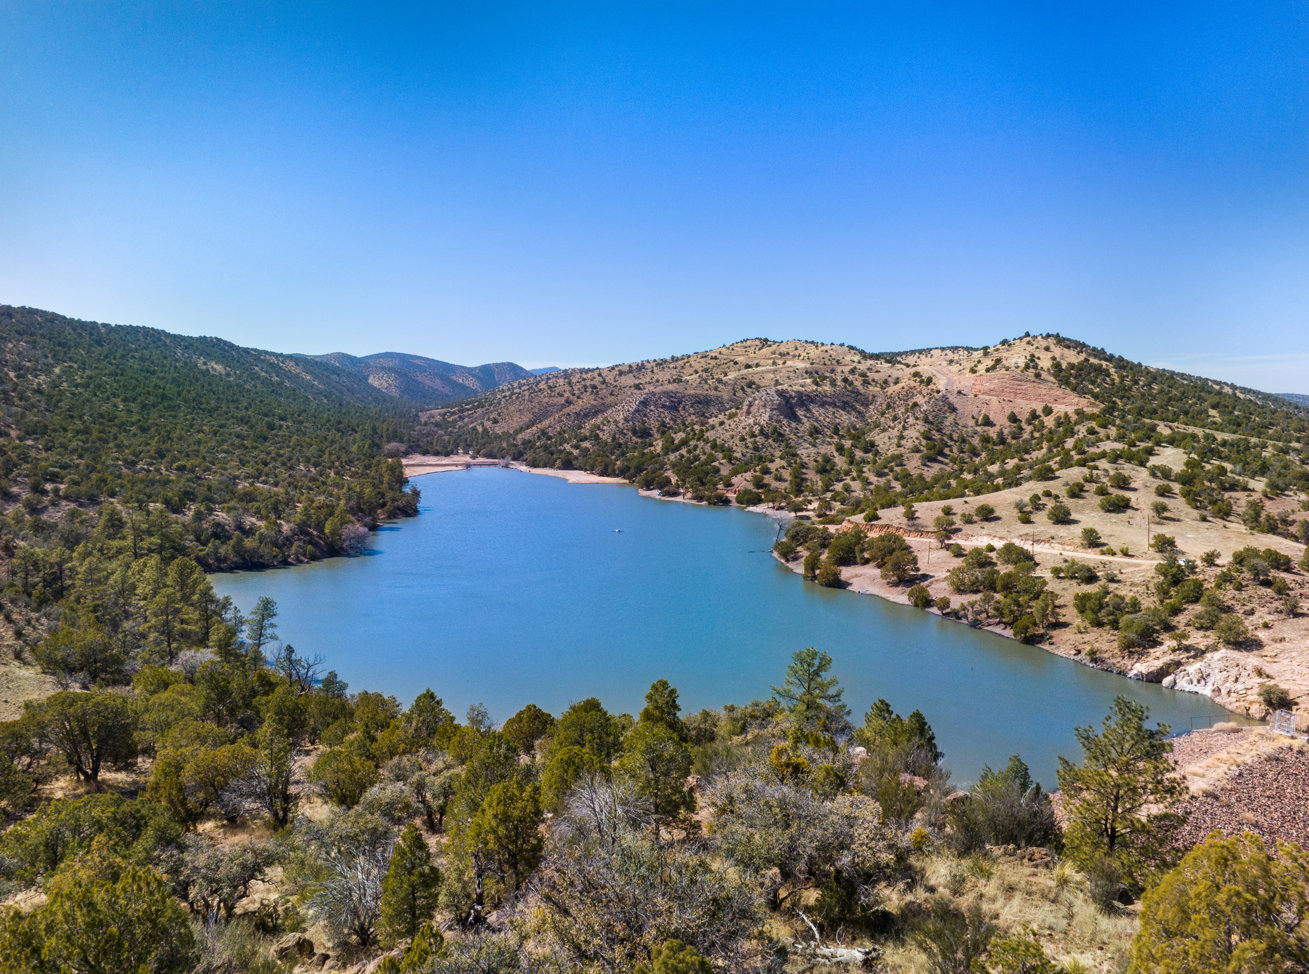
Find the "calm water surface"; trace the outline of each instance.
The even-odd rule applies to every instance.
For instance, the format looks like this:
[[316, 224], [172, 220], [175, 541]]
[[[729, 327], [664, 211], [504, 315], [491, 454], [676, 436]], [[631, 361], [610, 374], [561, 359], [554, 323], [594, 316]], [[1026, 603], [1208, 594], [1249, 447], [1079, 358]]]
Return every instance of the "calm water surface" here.
[[685, 711], [768, 697], [794, 651], [811, 645], [829, 653], [857, 723], [873, 700], [883, 696], [902, 714], [920, 708], [932, 725], [956, 781], [972, 780], [984, 764], [998, 766], [1019, 751], [1045, 786], [1055, 787], [1056, 755], [1079, 756], [1072, 728], [1101, 720], [1118, 693], [1140, 701], [1177, 732], [1228, 714], [1208, 699], [1114, 676], [905, 606], [803, 582], [768, 555], [777, 528], [760, 515], [641, 498], [631, 486], [571, 485], [562, 480], [490, 467], [414, 478], [423, 493], [422, 516], [385, 526], [373, 537], [370, 555], [278, 570], [212, 576], [217, 589], [248, 612], [261, 594], [278, 602], [280, 634], [302, 654], [320, 653], [354, 689], [384, 690], [407, 703], [429, 685], [458, 714], [479, 701], [501, 722], [530, 701], [556, 714], [582, 697], [597, 696], [613, 711], [637, 713], [651, 681], [666, 677], [679, 689]]

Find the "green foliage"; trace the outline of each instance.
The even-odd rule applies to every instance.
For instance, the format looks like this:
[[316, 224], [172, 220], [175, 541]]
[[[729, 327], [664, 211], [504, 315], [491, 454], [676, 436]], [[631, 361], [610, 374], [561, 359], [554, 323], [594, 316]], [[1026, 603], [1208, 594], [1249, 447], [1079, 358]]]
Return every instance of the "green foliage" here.
[[1119, 621], [1117, 642], [1119, 649], [1124, 650], [1141, 648], [1151, 645], [1157, 637], [1159, 627], [1150, 613], [1136, 613], [1122, 616]]
[[277, 827], [286, 827], [298, 802], [290, 790], [294, 766], [294, 749], [290, 739], [277, 720], [270, 720], [257, 732], [255, 757], [247, 783], [247, 792], [255, 805], [267, 813]]
[[82, 780], [97, 782], [102, 766], [121, 767], [131, 765], [137, 757], [136, 726], [128, 701], [122, 696], [106, 693], [60, 691], [41, 701], [27, 704], [31, 717], [43, 738], [61, 753], [76, 776]]
[[1249, 630], [1242, 619], [1234, 613], [1226, 613], [1221, 616], [1213, 627], [1213, 634], [1225, 645], [1236, 647], [1246, 643], [1250, 638]]
[[1177, 545], [1175, 537], [1162, 534], [1156, 534], [1152, 536], [1150, 544], [1151, 548], [1157, 552], [1166, 554], [1177, 550]]
[[410, 823], [403, 831], [393, 851], [387, 873], [383, 881], [378, 925], [383, 946], [390, 946], [399, 940], [413, 938], [431, 918], [436, 908], [441, 878], [439, 870], [433, 863], [430, 850], [416, 827]]
[[369, 760], [356, 754], [345, 748], [338, 748], [329, 751], [319, 757], [309, 771], [309, 781], [320, 787], [333, 803], [352, 809], [377, 779], [377, 767]]
[[551, 732], [556, 724], [554, 717], [534, 704], [529, 704], [505, 722], [501, 732], [525, 754], [531, 755], [537, 742]]
[[656, 725], [664, 727], [680, 740], [687, 741], [687, 730], [680, 716], [681, 709], [676, 688], [672, 687], [666, 679], [661, 679], [654, 682], [645, 696], [646, 705], [641, 712], [638, 719], [641, 725]]
[[597, 698], [591, 697], [572, 705], [562, 714], [550, 737], [549, 752], [552, 758], [560, 749], [576, 745], [591, 754], [598, 760], [606, 764], [618, 754], [621, 748], [621, 729], [614, 717], [610, 715]]
[[1277, 856], [1269, 856], [1261, 837], [1249, 832], [1230, 839], [1215, 831], [1144, 895], [1140, 929], [1131, 943], [1132, 974], [1219, 974], [1223, 972], [1309, 970], [1309, 857], [1295, 844], [1278, 844]]
[[1007, 936], [998, 936], [991, 940], [983, 961], [974, 963], [971, 969], [979, 974], [1062, 974], [1062, 969], [1048, 957], [1039, 941], [1029, 928], [1019, 933]]
[[933, 600], [927, 588], [922, 585], [915, 585], [909, 589], [907, 596], [911, 605], [920, 609], [926, 609], [931, 605]]
[[1260, 686], [1259, 691], [1260, 699], [1270, 711], [1281, 710], [1289, 710], [1295, 705], [1295, 698], [1286, 689], [1275, 683], [1265, 683]]
[[772, 687], [776, 701], [786, 708], [793, 727], [801, 732], [816, 731], [829, 734], [845, 725], [850, 712], [842, 700], [843, 692], [836, 677], [825, 676], [832, 666], [832, 657], [811, 647], [795, 652], [788, 667], [782, 687]]
[[632, 781], [637, 791], [649, 804], [652, 813], [658, 820], [676, 819], [694, 810], [695, 801], [685, 782], [691, 770], [691, 752], [683, 729], [681, 734], [663, 722], [642, 720], [628, 736], [624, 753], [617, 763], [617, 772]]
[[676, 939], [669, 939], [661, 945], [650, 949], [650, 964], [640, 964], [636, 969], [638, 974], [712, 974], [713, 968], [703, 956], [691, 946], [687, 945]]
[[1099, 507], [1103, 512], [1115, 514], [1124, 512], [1131, 507], [1131, 498], [1125, 495], [1112, 493], [1102, 497], [1099, 503]]
[[535, 785], [511, 779], [492, 786], [469, 827], [467, 844], [480, 856], [485, 856], [506, 890], [512, 893], [538, 865], [543, 853], [543, 841], [539, 831], [542, 814], [540, 795]]
[[882, 562], [880, 574], [883, 580], [896, 584], [901, 584], [917, 576], [919, 572], [919, 564], [916, 554], [908, 550], [898, 550]]
[[609, 768], [597, 757], [581, 747], [571, 745], [557, 750], [543, 771], [541, 781], [544, 801], [552, 808], [559, 807], [566, 795], [585, 774], [606, 774]]
[[[117, 496], [137, 510], [160, 515], [155, 534], [168, 522], [166, 545], [195, 553], [214, 568], [247, 561], [269, 563], [285, 561], [298, 538], [325, 550], [322, 512], [343, 505], [365, 517], [416, 512], [416, 492], [405, 493], [399, 462], [380, 459], [382, 444], [404, 438], [405, 406], [370, 388], [361, 376], [322, 362], [244, 349], [216, 339], [183, 337], [149, 329], [84, 323], [33, 309], [0, 307], [0, 324], [10, 364], [22, 377], [4, 391], [5, 407], [22, 417], [14, 425], [25, 446], [14, 459], [29, 465], [29, 487], [41, 489], [55, 481], [62, 498], [82, 505]], [[231, 531], [201, 519], [199, 536], [179, 530], [177, 515], [225, 505], [239, 506], [264, 523], [273, 515], [279, 527], [273, 533]], [[131, 525], [133, 557], [139, 556], [138, 525]], [[234, 559], [231, 541], [240, 538], [243, 555]]]
[[916, 710], [906, 719], [893, 712], [887, 700], [879, 699], [866, 713], [863, 726], [855, 731], [855, 740], [871, 752], [910, 748], [921, 750], [930, 765], [938, 764], [944, 756], [937, 746], [934, 733], [921, 711]]
[[996, 560], [1005, 565], [1016, 566], [1027, 564], [1035, 565], [1035, 558], [1027, 549], [1012, 542], [1005, 542], [996, 552]]
[[818, 569], [813, 579], [821, 586], [828, 587], [840, 587], [842, 581], [840, 568], [835, 564], [830, 561], [825, 561]]
[[81, 874], [53, 887], [47, 902], [25, 916], [13, 908], [0, 913], [0, 970], [8, 974], [96, 974], [106, 972], [146, 972], [162, 974], [186, 974], [199, 958], [198, 947], [184, 910], [171, 896], [164, 882], [151, 870], [129, 866], [114, 880], [99, 880]]
[[129, 800], [113, 792], [77, 799], [57, 798], [40, 807], [33, 815], [17, 823], [0, 837], [0, 850], [17, 864], [20, 876], [30, 881], [52, 873], [64, 863], [87, 855], [98, 836], [112, 850], [123, 852], [142, 840], [148, 845], [156, 831], [157, 809], [151, 803]]
[[749, 507], [757, 505], [763, 502], [764, 498], [762, 493], [751, 488], [741, 488], [736, 495], [736, 503], [740, 506], [745, 507]]
[[1138, 613], [1142, 610], [1139, 601], [1135, 596], [1126, 598], [1110, 590], [1108, 584], [1103, 584], [1094, 591], [1075, 593], [1073, 600], [1074, 608], [1087, 623], [1095, 627], [1106, 626], [1117, 628], [1121, 619], [1126, 615]]
[[1103, 859], [1115, 863], [1130, 887], [1139, 890], [1171, 864], [1175, 856], [1174, 836], [1185, 820], [1174, 807], [1186, 793], [1186, 786], [1174, 775], [1167, 724], [1149, 730], [1145, 725], [1147, 708], [1124, 697], [1118, 697], [1099, 734], [1092, 726], [1076, 728], [1076, 736], [1083, 749], [1083, 763], [1079, 766], [1060, 756], [1058, 776], [1068, 820], [1066, 846], [1068, 857], [1084, 869]]
[[1015, 753], [1004, 769], [997, 772], [986, 766], [967, 796], [952, 799], [947, 808], [947, 820], [951, 826], [950, 841], [958, 853], [965, 854], [978, 850], [985, 845], [1048, 846], [1058, 841], [1058, 830], [1051, 801], [1037, 783], [1032, 782], [1027, 764]]
[[1048, 520], [1055, 524], [1062, 524], [1069, 523], [1072, 519], [1071, 509], [1067, 505], [1057, 502], [1049, 505], [1046, 514]]
[[829, 545], [827, 558], [830, 563], [840, 566], [847, 566], [857, 564], [863, 539], [862, 533], [856, 529], [851, 529], [837, 534]]

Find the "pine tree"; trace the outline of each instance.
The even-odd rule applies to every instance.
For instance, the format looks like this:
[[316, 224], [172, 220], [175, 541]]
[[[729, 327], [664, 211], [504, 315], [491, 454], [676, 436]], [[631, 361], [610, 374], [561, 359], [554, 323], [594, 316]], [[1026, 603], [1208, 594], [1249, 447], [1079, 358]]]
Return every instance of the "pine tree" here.
[[510, 779], [492, 786], [469, 827], [469, 846], [490, 861], [505, 888], [511, 892], [535, 869], [543, 854], [543, 841], [539, 831], [542, 814], [541, 801], [536, 785]]
[[639, 716], [639, 722], [643, 724], [657, 724], [665, 727], [680, 739], [688, 740], [686, 728], [679, 715], [681, 709], [676, 688], [672, 687], [666, 679], [660, 679], [653, 683], [645, 697], [646, 705]]
[[1106, 862], [1116, 865], [1128, 886], [1140, 890], [1151, 876], [1175, 862], [1174, 836], [1185, 820], [1172, 809], [1187, 792], [1186, 785], [1175, 776], [1175, 768], [1168, 756], [1174, 747], [1167, 739], [1169, 726], [1160, 724], [1153, 730], [1146, 728], [1147, 708], [1122, 696], [1117, 697], [1099, 735], [1091, 725], [1074, 730], [1085, 756], [1081, 766], [1059, 757], [1058, 777], [1069, 819], [1065, 843], [1069, 858], [1084, 869]]
[[841, 699], [843, 694], [837, 678], [824, 676], [832, 665], [831, 657], [811, 647], [795, 652], [782, 686], [772, 688], [777, 699], [786, 707], [792, 718], [793, 726], [802, 731], [814, 731], [830, 734], [845, 724], [849, 711]]
[[436, 908], [440, 882], [440, 872], [433, 863], [430, 851], [416, 826], [411, 823], [405, 828], [393, 852], [389, 867], [382, 886], [381, 912], [379, 926], [384, 944], [389, 946], [400, 940], [414, 937], [418, 931], [431, 917]]

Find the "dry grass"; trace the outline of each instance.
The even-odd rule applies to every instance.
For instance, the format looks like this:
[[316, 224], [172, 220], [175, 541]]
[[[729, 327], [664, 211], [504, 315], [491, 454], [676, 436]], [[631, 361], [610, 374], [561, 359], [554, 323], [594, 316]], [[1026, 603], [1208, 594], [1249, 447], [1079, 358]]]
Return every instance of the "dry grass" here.
[[[960, 909], [979, 900], [986, 915], [1004, 934], [1030, 928], [1045, 946], [1048, 953], [1059, 962], [1076, 960], [1088, 971], [1115, 972], [1124, 969], [1129, 944], [1139, 925], [1135, 911], [1127, 910], [1116, 916], [1102, 916], [1087, 897], [1085, 879], [1065, 868], [1043, 868], [1012, 862], [989, 860], [989, 870], [978, 861], [962, 861], [952, 856], [935, 856], [923, 862], [921, 882], [912, 888], [890, 891], [883, 906], [903, 916], [923, 910], [934, 897], [942, 898]], [[925, 958], [918, 949], [905, 942], [888, 945], [882, 958], [886, 970], [897, 974], [916, 974], [924, 970]]]

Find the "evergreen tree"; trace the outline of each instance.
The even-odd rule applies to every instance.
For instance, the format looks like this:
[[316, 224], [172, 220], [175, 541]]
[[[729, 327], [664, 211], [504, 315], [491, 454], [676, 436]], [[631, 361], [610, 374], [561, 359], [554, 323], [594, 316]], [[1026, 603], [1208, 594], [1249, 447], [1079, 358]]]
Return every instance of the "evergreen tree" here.
[[416, 826], [411, 823], [406, 827], [394, 849], [382, 887], [379, 928], [384, 946], [389, 946], [400, 940], [414, 937], [422, 926], [429, 921], [437, 905], [441, 877], [438, 869], [433, 863], [430, 851]]
[[786, 673], [783, 686], [772, 688], [776, 698], [788, 710], [794, 727], [803, 732], [813, 731], [829, 735], [846, 727], [849, 710], [842, 700], [843, 692], [836, 677], [825, 677], [833, 662], [826, 652], [820, 653], [812, 647], [795, 653]]
[[1140, 929], [1131, 944], [1133, 974], [1218, 974], [1222, 972], [1309, 971], [1309, 856], [1294, 843], [1279, 843], [1277, 857], [1268, 855], [1262, 838], [1250, 832], [1229, 839], [1216, 831], [1186, 855], [1180, 864], [1144, 895]]
[[184, 911], [160, 877], [146, 868], [128, 867], [112, 879], [96, 880], [82, 872], [53, 886], [47, 903], [25, 915], [12, 907], [0, 913], [0, 969], [7, 974], [96, 974], [100, 972], [150, 972], [154, 974], [183, 974], [192, 970], [199, 957], [196, 941]]
[[690, 749], [686, 741], [663, 723], [642, 721], [628, 736], [624, 754], [618, 761], [617, 770], [634, 782], [639, 793], [650, 803], [656, 836], [661, 821], [677, 818], [694, 810], [695, 800], [686, 783], [692, 764]]
[[682, 740], [687, 740], [686, 728], [680, 716], [681, 708], [678, 699], [678, 691], [664, 678], [653, 683], [645, 697], [646, 704], [639, 717], [639, 722], [643, 724], [657, 724], [665, 727]]
[[277, 625], [274, 620], [278, 613], [276, 603], [272, 598], [265, 596], [259, 599], [246, 622], [246, 635], [252, 654], [261, 652], [264, 646], [275, 639]]
[[293, 770], [294, 749], [283, 725], [278, 720], [267, 720], [257, 735], [257, 756], [251, 781], [255, 787], [255, 799], [279, 828], [286, 827], [297, 803], [290, 790]]
[[539, 793], [535, 785], [516, 780], [508, 780], [492, 786], [470, 826], [468, 838], [469, 847], [488, 860], [508, 892], [514, 891], [539, 863], [543, 852], [543, 840], [539, 832], [542, 811]]
[[1153, 876], [1176, 860], [1175, 835], [1185, 820], [1173, 808], [1187, 792], [1186, 785], [1176, 777], [1174, 765], [1168, 757], [1174, 746], [1167, 740], [1169, 725], [1146, 728], [1147, 708], [1122, 696], [1116, 698], [1099, 734], [1092, 726], [1076, 728], [1075, 734], [1083, 749], [1084, 761], [1079, 766], [1060, 756], [1058, 778], [1069, 820], [1066, 833], [1067, 856], [1085, 870], [1105, 861], [1115, 866], [1131, 889], [1141, 890]]
[[102, 765], [124, 766], [134, 762], [138, 753], [135, 735], [136, 725], [129, 702], [121, 696], [105, 693], [61, 691], [37, 703], [28, 705], [43, 737], [64, 756], [77, 778], [88, 781], [98, 781]]

